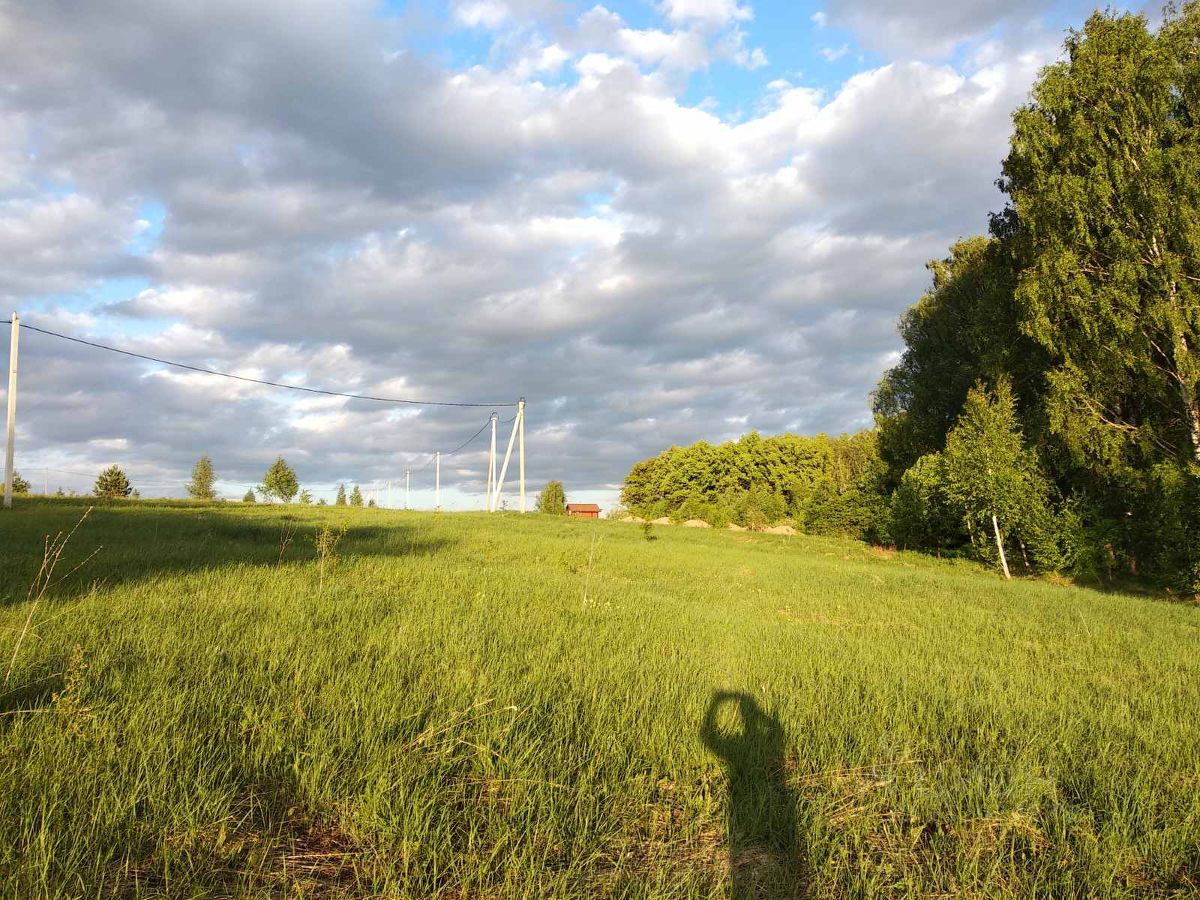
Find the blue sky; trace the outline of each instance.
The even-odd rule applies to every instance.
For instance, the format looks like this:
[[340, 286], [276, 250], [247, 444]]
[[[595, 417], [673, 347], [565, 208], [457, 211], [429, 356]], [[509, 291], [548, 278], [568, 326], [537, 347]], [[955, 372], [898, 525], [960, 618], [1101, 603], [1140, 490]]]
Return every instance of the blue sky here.
[[[840, 432], [870, 425], [869, 392], [898, 351], [895, 320], [925, 289], [925, 263], [959, 237], [985, 230], [1013, 110], [1090, 6], [1069, 1], [822, 0], [611, 0], [603, 5], [546, 0], [296, 0], [288, 4], [251, 0], [24, 1], [0, 9], [0, 252], [2, 301], [40, 325], [190, 364], [347, 391], [434, 399], [529, 398], [530, 486], [561, 478], [573, 498], [612, 502], [629, 465], [674, 443], [731, 440], [746, 431]], [[24, 344], [18, 468], [60, 471], [66, 487], [86, 489], [84, 473], [116, 461], [157, 492], [178, 493], [198, 452], [210, 452], [230, 493], [238, 495], [282, 452], [312, 489], [392, 481], [474, 432], [487, 415], [431, 409], [403, 416], [361, 403], [280, 394], [158, 368], [36, 336]], [[473, 445], [443, 467], [448, 506], [480, 505], [484, 455]], [[432, 502], [425, 469], [413, 500]]]

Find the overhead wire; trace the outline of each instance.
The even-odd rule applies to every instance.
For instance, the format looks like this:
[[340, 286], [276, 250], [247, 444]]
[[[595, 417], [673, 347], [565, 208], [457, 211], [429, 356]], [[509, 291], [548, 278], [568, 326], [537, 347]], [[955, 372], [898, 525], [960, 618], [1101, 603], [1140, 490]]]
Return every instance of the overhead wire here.
[[[67, 341], [145, 361], [189, 371], [266, 386], [315, 394], [375, 402], [423, 406], [470, 408], [509, 408], [519, 405], [515, 403], [485, 403], [417, 400], [406, 398], [393, 398], [351, 393], [291, 384], [249, 377], [151, 356], [64, 334], [21, 322], [18, 327]], [[470, 437], [452, 450], [441, 452], [441, 456], [452, 456], [463, 450], [477, 439], [489, 427], [490, 418]], [[92, 474], [57, 469], [42, 466], [41, 470], [90, 478]], [[438, 456], [440, 452], [434, 451], [422, 466], [412, 471], [418, 473], [425, 470]], [[146, 487], [159, 487], [174, 486], [174, 482], [141, 482]], [[505, 426], [517, 420], [517, 415], [497, 423]], [[0, 320], [0, 324], [12, 324], [12, 319]], [[331, 490], [312, 491], [318, 493], [333, 492]]]
[[480, 408], [493, 407], [506, 408], [515, 407], [515, 403], [485, 403], [419, 400], [408, 398], [395, 398], [361, 394], [309, 387], [249, 377], [151, 356], [48, 330], [21, 322], [21, 328], [75, 343], [178, 369], [272, 387], [315, 394], [375, 402], [407, 405], [470, 408]]

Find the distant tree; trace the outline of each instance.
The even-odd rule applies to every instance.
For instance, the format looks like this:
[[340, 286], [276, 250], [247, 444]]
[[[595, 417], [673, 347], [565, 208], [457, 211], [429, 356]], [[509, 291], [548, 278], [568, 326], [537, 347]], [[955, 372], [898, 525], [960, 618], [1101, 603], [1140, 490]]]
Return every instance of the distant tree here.
[[253, 489], [248, 489], [241, 500], [245, 503], [253, 503], [257, 502], [257, 498]]
[[368, 501], [367, 506], [370, 508], [375, 508], [376, 506], [376, 501], [372, 498]]
[[208, 455], [202, 455], [198, 460], [193, 468], [191, 482], [187, 485], [186, 490], [191, 497], [202, 500], [212, 500], [217, 497], [214, 489], [215, 477], [211, 459]]
[[55, 496], [61, 497], [65, 496], [64, 489], [60, 486], [56, 490]]
[[98, 498], [105, 499], [125, 498], [130, 496], [133, 491], [132, 487], [126, 475], [120, 467], [114, 464], [101, 472], [94, 485], [93, 492]]
[[28, 494], [31, 489], [30, 482], [23, 478], [19, 472], [14, 471], [13, 476], [12, 489], [14, 494]]
[[133, 489], [130, 495], [131, 499], [140, 499], [141, 495], [140, 490], [136, 489]]
[[320, 498], [317, 502], [318, 507], [319, 506], [326, 506], [327, 502], [324, 498]]
[[281, 456], [267, 470], [259, 490], [266, 498], [277, 498], [285, 503], [290, 503], [300, 488], [294, 471]]
[[300, 491], [298, 498], [298, 502], [302, 505], [311, 505], [313, 502], [313, 497], [310, 491], [306, 489]]
[[538, 512], [554, 515], [566, 515], [566, 501], [564, 485], [561, 481], [551, 480], [546, 485], [538, 496], [536, 508]]
[[358, 485], [355, 485], [351, 493], [349, 500], [350, 505], [354, 507], [363, 507], [363, 497]]
[[343, 506], [347, 505], [347, 496], [344, 484], [339, 484], [335, 501], [335, 506]]

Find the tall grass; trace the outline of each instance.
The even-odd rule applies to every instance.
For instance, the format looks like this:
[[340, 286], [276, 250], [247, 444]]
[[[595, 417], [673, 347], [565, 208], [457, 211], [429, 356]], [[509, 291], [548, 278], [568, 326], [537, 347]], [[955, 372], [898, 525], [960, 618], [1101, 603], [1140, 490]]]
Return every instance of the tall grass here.
[[[634, 525], [518, 516], [140, 503], [97, 508], [72, 538], [60, 570], [102, 549], [40, 600], [0, 705], [0, 895], [7, 897], [862, 897], [1195, 896], [1200, 875], [1200, 614], [1197, 607], [1029, 582], [1008, 584], [976, 567], [878, 551], [850, 542], [661, 528], [649, 542]], [[43, 559], [43, 537], [69, 529], [84, 509], [75, 501], [23, 500], [0, 520], [0, 652], [5, 661], [31, 612], [26, 594]], [[317, 534], [346, 526], [335, 565], [318, 559]]]

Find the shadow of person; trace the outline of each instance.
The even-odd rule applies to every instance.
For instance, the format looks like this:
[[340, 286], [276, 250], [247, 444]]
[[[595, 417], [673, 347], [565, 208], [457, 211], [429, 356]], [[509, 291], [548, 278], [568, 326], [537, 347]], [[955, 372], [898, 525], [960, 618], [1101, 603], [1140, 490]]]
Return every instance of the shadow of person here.
[[[764, 712], [753, 697], [745, 693], [718, 691], [711, 698], [700, 731], [701, 740], [726, 766], [728, 781], [728, 836], [732, 899], [737, 900], [760, 900], [764, 898], [804, 898], [806, 890], [797, 848], [796, 799], [785, 778], [785, 735], [777, 719]], [[728, 724], [732, 714], [734, 729], [723, 730], [721, 718]]]

